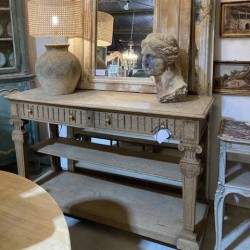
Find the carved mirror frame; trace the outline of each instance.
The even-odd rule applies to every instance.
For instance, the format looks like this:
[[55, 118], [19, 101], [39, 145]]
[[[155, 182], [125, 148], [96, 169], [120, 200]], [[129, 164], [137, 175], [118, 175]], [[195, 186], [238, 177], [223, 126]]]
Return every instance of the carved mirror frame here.
[[[213, 51], [214, 11], [213, 4], [215, 0], [155, 0], [154, 9], [154, 17], [153, 32], [168, 32], [175, 36], [179, 44], [180, 50], [180, 59], [183, 76], [189, 86], [189, 91], [199, 94], [208, 94], [212, 93], [210, 89], [212, 80], [211, 63], [213, 60]], [[113, 77], [95, 76], [96, 36], [96, 25], [97, 1], [93, 0], [82, 0], [84, 32], [84, 38], [75, 38], [69, 40], [70, 45], [70, 51], [76, 55], [80, 61], [82, 66], [82, 74], [81, 79], [77, 87], [79, 89], [91, 89], [121, 91], [149, 93], [155, 93], [156, 91], [153, 78], [117, 77]], [[199, 15], [201, 20], [198, 25], [199, 29], [199, 37], [195, 38], [197, 28], [194, 19], [196, 8], [195, 9], [196, 2], [200, 2]], [[195, 46], [199, 48], [198, 55]], [[196, 46], [194, 44], [200, 44]]]
[[192, 74], [192, 82], [189, 87], [194, 93], [198, 93], [200, 95], [212, 95], [213, 75], [214, 49], [214, 41], [215, 19], [215, 14], [216, 0], [195, 0], [195, 6], [199, 4], [197, 8], [194, 8], [195, 14], [199, 15], [199, 19], [194, 22], [194, 37], [192, 59], [194, 63]]

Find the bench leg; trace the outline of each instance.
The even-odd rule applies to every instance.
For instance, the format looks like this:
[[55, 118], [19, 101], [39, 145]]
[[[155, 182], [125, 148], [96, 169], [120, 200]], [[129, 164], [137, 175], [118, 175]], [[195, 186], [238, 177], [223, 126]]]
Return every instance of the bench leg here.
[[214, 203], [214, 207], [215, 225], [216, 239], [215, 250], [222, 250], [222, 240], [223, 234], [222, 236], [223, 230], [224, 203], [225, 195], [224, 193], [225, 189], [221, 182], [218, 182], [218, 186], [216, 191]]

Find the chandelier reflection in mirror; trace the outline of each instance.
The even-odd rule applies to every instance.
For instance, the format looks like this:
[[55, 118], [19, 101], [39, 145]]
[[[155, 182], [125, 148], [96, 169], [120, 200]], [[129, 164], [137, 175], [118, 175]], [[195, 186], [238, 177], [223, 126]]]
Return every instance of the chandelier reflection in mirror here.
[[133, 40], [133, 36], [134, 20], [134, 11], [133, 13], [133, 17], [132, 21], [131, 34], [130, 41], [128, 43], [129, 48], [123, 54], [123, 58], [125, 65], [126, 70], [128, 70], [128, 71], [135, 68], [137, 64], [138, 55], [134, 52], [133, 46], [134, 46]]
[[129, 41], [128, 46], [129, 46], [128, 50], [126, 50], [123, 54], [123, 58], [125, 65], [126, 69], [128, 70], [132, 69], [136, 67], [137, 63], [138, 56], [137, 55], [134, 51], [132, 47], [133, 47], [134, 44], [133, 41]]

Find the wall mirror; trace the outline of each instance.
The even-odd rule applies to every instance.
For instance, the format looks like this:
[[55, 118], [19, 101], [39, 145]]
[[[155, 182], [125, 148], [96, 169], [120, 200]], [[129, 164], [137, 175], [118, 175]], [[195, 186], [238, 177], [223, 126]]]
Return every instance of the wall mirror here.
[[153, 32], [154, 0], [131, 0], [127, 1], [115, 0], [110, 1], [108, 0], [97, 0], [97, 36], [96, 40], [97, 44], [96, 55], [96, 67], [95, 76], [122, 77], [148, 77], [142, 68], [141, 47], [141, 42], [148, 34]]
[[[155, 93], [155, 86], [153, 78], [149, 77], [128, 77], [127, 73], [119, 69], [115, 69], [114, 74], [103, 71], [95, 72], [98, 68], [96, 59], [98, 55], [106, 63], [106, 58], [113, 52], [128, 49], [131, 36], [132, 21], [138, 11], [141, 15], [140, 10], [135, 10], [136, 3], [150, 18], [153, 22], [153, 32], [167, 32], [176, 37], [180, 48], [180, 58], [182, 73], [189, 86], [189, 91], [200, 94], [209, 94], [211, 86], [212, 73], [213, 45], [214, 19], [214, 0], [150, 0], [146, 1], [140, 0], [130, 0], [128, 4], [130, 5], [127, 15], [123, 14], [127, 0], [82, 0], [84, 31], [84, 39], [76, 38], [70, 40], [70, 49], [79, 59], [82, 65], [82, 77], [77, 87], [80, 89], [92, 89], [122, 91], [150, 93]], [[125, 26], [125, 21], [114, 25], [112, 41], [112, 45], [105, 48], [98, 48], [97, 43], [97, 31], [98, 11], [110, 13], [114, 17], [116, 14], [120, 20], [127, 20]], [[133, 48], [135, 51], [140, 50], [139, 39], [136, 42], [136, 36], [141, 37], [141, 41], [147, 34], [141, 30], [137, 32], [135, 30], [140, 28], [134, 24], [134, 29], [132, 39], [134, 43]], [[138, 55], [137, 69], [141, 69], [140, 58]], [[150, 32], [151, 25], [144, 27], [144, 31]], [[110, 7], [110, 6], [120, 5], [120, 10]]]

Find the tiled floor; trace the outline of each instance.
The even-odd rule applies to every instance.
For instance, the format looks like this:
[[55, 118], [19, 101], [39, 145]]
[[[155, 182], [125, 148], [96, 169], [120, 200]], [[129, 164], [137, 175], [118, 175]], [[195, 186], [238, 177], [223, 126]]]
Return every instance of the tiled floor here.
[[[67, 217], [66, 218], [69, 227], [71, 239], [72, 250], [167, 250], [174, 249], [169, 246], [159, 244], [133, 234], [114, 229], [110, 227], [87, 221], [82, 221]], [[226, 235], [226, 244], [228, 245], [227, 250], [250, 250], [250, 210], [229, 205], [227, 205], [225, 211], [225, 218], [224, 227]], [[213, 250], [214, 248], [215, 237], [214, 228], [214, 217], [213, 212], [210, 212], [208, 217], [206, 230], [201, 250]]]

